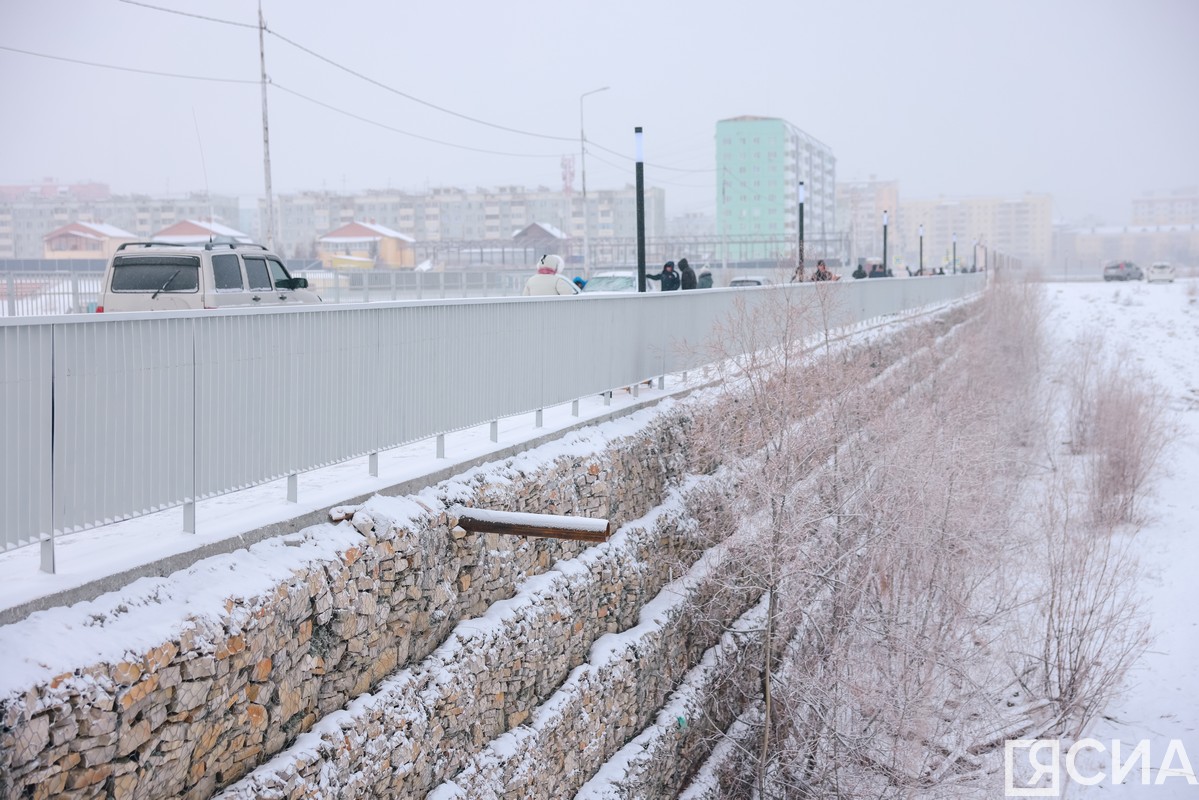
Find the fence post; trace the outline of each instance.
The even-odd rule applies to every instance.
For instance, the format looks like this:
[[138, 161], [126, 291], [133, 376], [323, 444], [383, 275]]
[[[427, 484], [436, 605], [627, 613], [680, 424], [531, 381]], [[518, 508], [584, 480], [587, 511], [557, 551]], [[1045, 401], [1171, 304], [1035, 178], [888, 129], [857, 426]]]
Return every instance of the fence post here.
[[15, 279], [11, 272], [6, 274], [6, 281], [7, 315], [11, 317], [16, 316]]

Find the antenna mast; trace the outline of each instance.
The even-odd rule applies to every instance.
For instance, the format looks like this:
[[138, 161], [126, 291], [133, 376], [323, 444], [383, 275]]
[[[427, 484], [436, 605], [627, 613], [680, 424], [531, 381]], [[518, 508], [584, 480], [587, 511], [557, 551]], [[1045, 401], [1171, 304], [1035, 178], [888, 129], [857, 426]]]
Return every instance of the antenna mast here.
[[209, 208], [209, 223], [215, 222], [214, 213], [209, 183], [203, 146], [198, 125], [198, 119], [193, 105], [192, 109], [193, 117], [200, 153], [202, 167], [205, 183], [205, 193]]
[[273, 201], [269, 147], [269, 133], [267, 99], [267, 80], [265, 68], [264, 34], [265, 26], [260, 0], [258, 7], [260, 56], [263, 124], [264, 162], [267, 225], [266, 242], [269, 249], [274, 250], [274, 224]]

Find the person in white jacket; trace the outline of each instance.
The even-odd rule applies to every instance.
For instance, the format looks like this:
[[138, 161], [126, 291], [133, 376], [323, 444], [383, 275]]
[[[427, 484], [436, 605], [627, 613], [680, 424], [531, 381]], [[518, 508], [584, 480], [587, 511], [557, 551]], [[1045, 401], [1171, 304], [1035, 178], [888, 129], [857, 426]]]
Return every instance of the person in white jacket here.
[[560, 273], [564, 262], [558, 255], [548, 254], [542, 256], [538, 263], [537, 273], [528, 279], [522, 292], [523, 296], [539, 296], [572, 295], [577, 294], [579, 290], [577, 286]]

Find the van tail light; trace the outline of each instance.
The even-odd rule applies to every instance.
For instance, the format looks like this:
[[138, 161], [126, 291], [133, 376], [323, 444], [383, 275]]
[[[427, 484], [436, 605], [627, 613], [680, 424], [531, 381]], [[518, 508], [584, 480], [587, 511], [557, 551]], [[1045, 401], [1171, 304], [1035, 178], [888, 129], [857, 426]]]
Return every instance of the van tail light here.
[[104, 313], [104, 309], [103, 305], [98, 304], [95, 309], [95, 313]]

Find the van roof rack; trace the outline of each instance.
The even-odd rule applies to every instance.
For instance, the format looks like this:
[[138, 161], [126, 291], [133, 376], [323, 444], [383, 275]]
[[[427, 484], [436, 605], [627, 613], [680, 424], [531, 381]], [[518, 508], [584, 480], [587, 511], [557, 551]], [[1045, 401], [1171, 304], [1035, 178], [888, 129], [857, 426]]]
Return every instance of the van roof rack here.
[[217, 247], [224, 246], [234, 249], [241, 247], [251, 247], [260, 249], [266, 251], [267, 247], [259, 243], [241, 242], [218, 242], [210, 241], [204, 244], [204, 249], [208, 250], [212, 250]]
[[117, 252], [130, 248], [137, 247], [153, 247], [157, 246], [176, 247], [180, 247], [187, 246], [179, 243], [147, 241], [134, 241], [120, 244], [117, 248]]
[[135, 241], [121, 243], [117, 248], [117, 252], [130, 248], [169, 247], [179, 248], [192, 247], [202, 247], [208, 251], [223, 246], [232, 249], [243, 247], [255, 248], [265, 251], [269, 250], [266, 246], [258, 243], [242, 242], [216, 242], [210, 241], [202, 243], [189, 243], [154, 241]]

